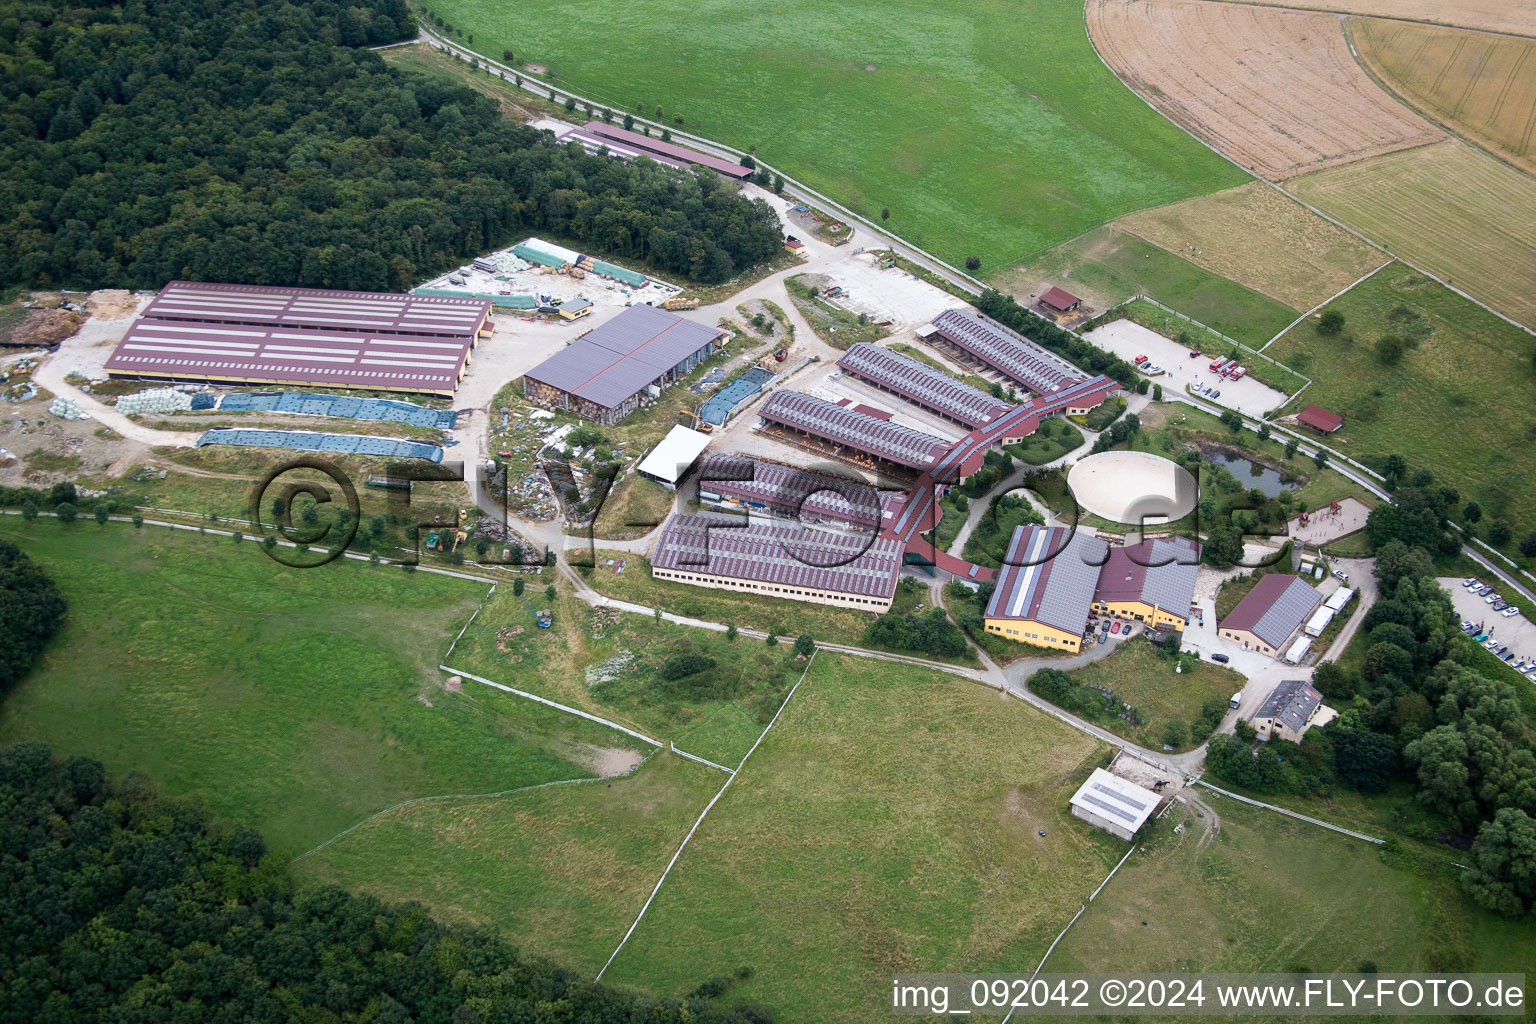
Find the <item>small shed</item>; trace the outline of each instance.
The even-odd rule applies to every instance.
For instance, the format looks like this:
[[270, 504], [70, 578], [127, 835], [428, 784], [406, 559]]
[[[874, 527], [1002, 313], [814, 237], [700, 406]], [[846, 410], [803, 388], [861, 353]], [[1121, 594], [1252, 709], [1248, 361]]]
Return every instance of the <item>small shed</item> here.
[[1315, 405], [1308, 405], [1298, 416], [1298, 422], [1314, 429], [1324, 434], [1331, 434], [1342, 427], [1343, 420], [1341, 416]]
[[565, 321], [573, 321], [591, 314], [593, 307], [592, 302], [584, 297], [564, 301], [559, 308], [559, 314]]
[[1076, 310], [1081, 305], [1081, 299], [1058, 287], [1052, 286], [1039, 298], [1039, 305], [1059, 313], [1063, 313]]
[[1130, 841], [1156, 808], [1160, 798], [1156, 793], [1097, 767], [1070, 800], [1071, 812], [1075, 816], [1107, 831], [1126, 841]]
[[673, 490], [694, 466], [710, 442], [709, 435], [679, 425], [672, 428], [666, 436], [639, 464], [638, 473]]
[[786, 239], [784, 248], [790, 252], [799, 255], [803, 255], [806, 248], [805, 244], [797, 238], [791, 236]]

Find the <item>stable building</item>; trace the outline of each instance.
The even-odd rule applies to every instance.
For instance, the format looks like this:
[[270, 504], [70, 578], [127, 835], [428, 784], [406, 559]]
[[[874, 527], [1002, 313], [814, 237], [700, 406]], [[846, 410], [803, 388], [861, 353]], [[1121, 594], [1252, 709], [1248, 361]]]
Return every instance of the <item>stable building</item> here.
[[229, 384], [303, 385], [452, 396], [467, 367], [478, 340], [491, 334], [491, 302], [486, 298], [414, 295], [175, 281], [166, 285], [132, 324], [104, 364], [110, 378]]
[[1067, 313], [1077, 310], [1081, 304], [1081, 299], [1056, 286], [1052, 286], [1039, 297], [1038, 304], [1041, 308], [1057, 314]]
[[1159, 538], [1128, 546], [1111, 548], [1099, 576], [1092, 607], [1098, 613], [1144, 622], [1155, 628], [1182, 632], [1187, 627], [1192, 609], [1200, 556], [1200, 546], [1186, 538]]
[[1219, 636], [1274, 657], [1284, 649], [1287, 640], [1305, 623], [1322, 600], [1321, 593], [1297, 576], [1279, 573], [1262, 576], [1252, 589], [1218, 625]]
[[1012, 409], [1014, 405], [963, 382], [944, 372], [905, 355], [862, 341], [849, 348], [837, 361], [840, 370], [876, 388], [898, 396], [934, 414], [972, 430], [996, 421]]
[[1001, 374], [1037, 395], [1049, 395], [1088, 379], [1089, 375], [1012, 329], [984, 315], [965, 308], [953, 308], [943, 312], [916, 332], [918, 338], [930, 343], [941, 342], [951, 346], [956, 358], [966, 362], [978, 363]]
[[1096, 767], [1090, 776], [1071, 798], [1070, 805], [1073, 816], [1105, 830], [1127, 842], [1131, 841], [1156, 808], [1161, 798], [1154, 792], [1102, 769]]
[[1101, 569], [1109, 555], [1106, 542], [1068, 528], [1025, 525], [1016, 528], [984, 617], [986, 631], [1012, 640], [1052, 649], [1079, 651]]
[[901, 566], [902, 548], [896, 540], [860, 533], [804, 529], [792, 525], [750, 520], [740, 515], [707, 513], [672, 515], [663, 527], [652, 560], [652, 577], [699, 586], [881, 613], [890, 610]]
[[647, 400], [659, 397], [662, 388], [690, 372], [728, 341], [729, 333], [648, 305], [636, 305], [625, 309], [524, 374], [524, 395], [538, 405], [570, 412], [582, 418], [606, 425], [617, 423]]
[[1343, 417], [1315, 405], [1308, 405], [1297, 417], [1299, 423], [1318, 431], [1325, 435], [1333, 433], [1343, 426]]

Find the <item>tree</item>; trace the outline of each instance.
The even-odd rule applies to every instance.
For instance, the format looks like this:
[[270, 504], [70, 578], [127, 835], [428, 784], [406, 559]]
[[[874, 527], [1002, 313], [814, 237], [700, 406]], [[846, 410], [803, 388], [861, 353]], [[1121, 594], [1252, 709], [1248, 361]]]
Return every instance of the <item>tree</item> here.
[[1299, 440], [1295, 438], [1290, 438], [1285, 445], [1284, 453], [1285, 457], [1288, 461], [1294, 458], [1299, 448]]
[[881, 218], [883, 222], [888, 220], [890, 216], [890, 211], [889, 207], [883, 207], [881, 213]]
[[514, 53], [511, 49], [504, 49], [502, 55], [503, 62], [509, 65], [515, 62]]
[[1536, 558], [1536, 531], [1532, 531], [1523, 538], [1520, 543], [1518, 549], [1522, 555], [1528, 558]]
[[1345, 316], [1336, 310], [1327, 310], [1318, 318], [1317, 329], [1318, 333], [1330, 337], [1339, 335], [1343, 330], [1345, 323]]
[[1386, 457], [1383, 464], [1383, 474], [1388, 477], [1400, 478], [1407, 474], [1407, 462], [1401, 455], [1391, 454]]
[[1159, 402], [1163, 401], [1163, 386], [1159, 383], [1153, 384], [1152, 393], [1152, 398], [1154, 402]]
[[24, 521], [29, 524], [35, 522], [38, 515], [38, 507], [35, 501], [30, 498], [24, 500], [21, 506], [21, 514]]
[[1176, 748], [1183, 746], [1189, 742], [1189, 728], [1184, 722], [1176, 720], [1168, 723], [1162, 734], [1162, 741], [1165, 746]]
[[968, 271], [974, 272], [979, 270], [981, 266], [981, 259], [977, 256], [971, 256], [966, 258], [965, 262], [965, 266]]
[[520, 577], [513, 580], [513, 590], [514, 596], [520, 597], [524, 594], [525, 588], [525, 581]]
[[477, 557], [483, 559], [490, 547], [490, 539], [484, 535], [477, 535], [473, 542], [473, 547], [476, 553]]
[[48, 640], [62, 622], [67, 610], [66, 602], [44, 570], [8, 541], [0, 540], [0, 692], [6, 690], [25, 675]]
[[1403, 339], [1395, 335], [1388, 334], [1380, 337], [1375, 344], [1374, 348], [1375, 356], [1380, 363], [1386, 366], [1394, 366], [1401, 361], [1406, 347]]
[[1261, 422], [1257, 431], [1257, 435], [1261, 441], [1268, 441], [1272, 433], [1270, 424], [1266, 422]]
[[1487, 528], [1487, 539], [1489, 543], [1497, 547], [1501, 547], [1509, 543], [1513, 535], [1513, 528], [1509, 521], [1501, 517], [1492, 521]]
[[1398, 762], [1396, 749], [1390, 738], [1379, 733], [1364, 730], [1344, 729], [1329, 729], [1333, 744], [1333, 764], [1339, 780], [1349, 787], [1368, 793], [1377, 793], [1386, 791]]
[[635, 124], [635, 120], [633, 115], [626, 113], [623, 122], [623, 128], [628, 131], [633, 131]]
[[1492, 820], [1482, 823], [1472, 849], [1472, 866], [1465, 879], [1466, 887], [1481, 906], [1510, 917], [1520, 917], [1536, 906], [1536, 822], [1524, 810], [1509, 807], [1498, 810]]
[[59, 522], [67, 525], [75, 522], [78, 512], [77, 505], [67, 501], [62, 502], [55, 506], [54, 513]]
[[1256, 740], [1257, 736], [1256, 729], [1246, 720], [1239, 719], [1234, 724], [1234, 734], [1239, 741], [1251, 744]]
[[553, 602], [557, 595], [557, 589], [554, 584], [550, 584], [545, 589], [545, 596], [547, 601]]
[[93, 511], [93, 518], [98, 525], [105, 525], [109, 522], [110, 516], [110, 510], [108, 505], [104, 502], [98, 501]]
[[658, 121], [664, 120], [664, 115], [662, 105], [657, 105], [654, 110], [654, 119]]
[[811, 634], [807, 633], [802, 633], [796, 640], [794, 644], [794, 653], [799, 656], [808, 658], [813, 654], [816, 648], [815, 642]]
[[1479, 504], [1474, 501], [1466, 504], [1463, 510], [1463, 519], [1469, 525], [1475, 525], [1482, 517], [1482, 510]]
[[1240, 433], [1244, 425], [1242, 415], [1232, 410], [1225, 410], [1220, 417], [1220, 421], [1234, 434]]
[[757, 169], [757, 163], [753, 156], [749, 155], [743, 155], [739, 161], [740, 166], [752, 170]]
[[1327, 450], [1320, 447], [1316, 449], [1313, 457], [1313, 461], [1316, 467], [1320, 470], [1326, 467], [1329, 457]]
[[574, 112], [576, 110], [577, 102], [574, 96], [567, 96], [563, 106], [568, 113]]
[[778, 639], [776, 632], [770, 629], [766, 635], [765, 640], [766, 645], [771, 647], [777, 645]]

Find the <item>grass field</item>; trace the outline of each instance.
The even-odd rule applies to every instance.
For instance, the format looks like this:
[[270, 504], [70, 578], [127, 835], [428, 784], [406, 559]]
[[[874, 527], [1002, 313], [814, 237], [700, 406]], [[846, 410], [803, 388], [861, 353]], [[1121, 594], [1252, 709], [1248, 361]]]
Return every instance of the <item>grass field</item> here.
[[1473, 907], [1458, 891], [1453, 878], [1405, 853], [1394, 853], [1269, 812], [1197, 791], [1220, 816], [1220, 831], [1206, 844], [1201, 840], [1209, 820], [1174, 811], [1158, 822], [1151, 838], [1113, 880], [1062, 941], [1046, 965], [1047, 972], [1102, 972], [1106, 971], [1355, 972], [1368, 960], [1383, 972], [1442, 971], [1526, 971], [1536, 959], [1536, 933], [1528, 924], [1494, 917]]
[[1532, 146], [1536, 125], [1536, 75], [1531, 72], [1536, 40], [1379, 19], [1350, 19], [1347, 23], [1362, 58], [1380, 79], [1416, 108], [1530, 172], [1536, 173], [1536, 147]]
[[[1176, 674], [1174, 660], [1162, 657], [1150, 642], [1138, 639], [1120, 643], [1110, 657], [1095, 661], [1071, 672], [1072, 679], [1079, 684], [1110, 688], [1116, 699], [1133, 706], [1146, 723], [1139, 729], [1118, 718], [1099, 723], [1142, 746], [1157, 750], [1163, 742], [1164, 729], [1172, 722], [1183, 722], [1192, 732], [1205, 702], [1218, 698], [1225, 703], [1246, 682], [1240, 673], [1204, 660], [1184, 659], [1185, 671]], [[1198, 745], [1207, 736], [1195, 735], [1181, 749]]]
[[[1412, 466], [1432, 469], [1439, 482], [1459, 488], [1462, 502], [1479, 501], [1487, 521], [1506, 515], [1514, 525], [1517, 540], [1536, 525], [1536, 508], [1529, 500], [1536, 476], [1528, 451], [1536, 436], [1536, 413], [1529, 399], [1536, 340], [1442, 286], [1397, 264], [1371, 278], [1328, 307], [1345, 315], [1345, 339], [1320, 337], [1312, 320], [1299, 325], [1273, 344], [1268, 353], [1313, 376], [1315, 383], [1302, 398], [1344, 415], [1345, 425], [1329, 442], [1370, 465], [1393, 453], [1401, 454]], [[1395, 367], [1383, 367], [1372, 352], [1377, 338], [1391, 332], [1413, 345]]]
[[602, 966], [627, 929], [697, 815], [726, 779], [720, 772], [659, 752], [630, 776], [547, 787], [492, 799], [419, 803], [381, 817], [298, 863], [299, 877], [371, 893], [389, 901], [421, 901], [441, 921], [491, 926], [528, 953], [546, 956], [589, 976]]
[[[434, 0], [429, 9], [475, 38], [474, 49], [496, 57], [511, 48], [519, 63], [543, 65], [557, 80], [619, 111], [664, 109], [660, 119], [749, 150], [874, 220], [889, 207], [888, 228], [956, 265], [973, 254], [983, 259], [983, 272], [998, 269], [1127, 212], [1235, 185], [1246, 176], [1165, 121], [1119, 84], [1093, 53], [1084, 29], [1081, 3], [1051, 0], [1032, 6], [1027, 18], [1010, 8], [974, 0], [943, 8], [908, 0], [889, 5], [860, 0], [831, 7], [800, 0], [759, 9], [713, 0], [701, 4], [666, 0], [628, 9], [595, 0], [564, 4], [557, 19], [529, 0]], [[1019, 60], [1020, 54], [1045, 52], [1051, 60]]]
[[100, 757], [111, 772], [147, 771], [171, 794], [201, 793], [212, 810], [259, 827], [275, 847], [296, 854], [401, 799], [441, 794], [489, 792], [594, 773], [582, 765], [604, 748], [631, 746], [628, 737], [479, 687], [457, 695], [444, 691], [436, 660], [486, 591], [480, 583], [343, 561], [315, 570], [292, 570], [270, 560], [253, 545], [159, 529], [43, 522], [2, 533], [47, 567], [70, 603], [70, 617], [33, 673], [0, 705], [0, 743], [41, 739], [61, 753]]
[[[500, 586], [456, 644], [451, 659], [452, 667], [598, 714], [657, 739], [675, 741], [680, 748], [732, 768], [739, 762], [803, 667], [785, 646], [768, 647], [762, 640], [742, 637], [730, 642], [723, 633], [655, 621], [647, 616], [598, 610], [569, 595], [568, 584], [550, 603], [542, 586], [531, 585], [525, 595], [535, 609], [550, 608], [555, 617], [551, 629], [536, 629], [524, 601], [507, 586]], [[670, 658], [688, 653], [708, 658], [714, 666], [679, 680], [665, 680], [660, 669]]]
[[1390, 258], [1260, 181], [1233, 189], [1135, 213], [1118, 221], [1118, 226], [1205, 269], [1299, 310], [1312, 308]]
[[1066, 455], [1084, 443], [1084, 434], [1064, 419], [1045, 419], [1035, 433], [1016, 444], [1006, 446], [1005, 450], [1020, 461], [1033, 465], [1042, 465]]
[[632, 472], [613, 486], [593, 525], [593, 535], [599, 539], [624, 540], [643, 536], [666, 519], [672, 507], [674, 493], [659, 483]]
[[1297, 195], [1443, 279], [1528, 326], [1536, 326], [1536, 181], [1458, 139], [1395, 153], [1297, 178], [1287, 184]]
[[732, 987], [729, 998], [768, 1003], [787, 1021], [871, 1021], [885, 1013], [892, 970], [1024, 969], [1033, 963], [1107, 872], [1121, 843], [1068, 817], [1066, 798], [1103, 749], [1024, 703], [977, 686], [903, 666], [822, 653], [774, 728], [702, 826], [606, 979], [681, 994], [704, 978], [753, 967], [753, 977]]
[[987, 393], [992, 393], [992, 383], [985, 378], [972, 374], [958, 374], [952, 369], [946, 366], [921, 349], [913, 345], [899, 342], [894, 342], [885, 347], [914, 359]]
[[1108, 309], [1143, 293], [1244, 343], [1261, 346], [1297, 317], [1301, 311], [1215, 274], [1113, 225], [1092, 230], [997, 277], [997, 285], [1021, 297], [1039, 292], [1049, 284], [1059, 284], [1099, 311]]

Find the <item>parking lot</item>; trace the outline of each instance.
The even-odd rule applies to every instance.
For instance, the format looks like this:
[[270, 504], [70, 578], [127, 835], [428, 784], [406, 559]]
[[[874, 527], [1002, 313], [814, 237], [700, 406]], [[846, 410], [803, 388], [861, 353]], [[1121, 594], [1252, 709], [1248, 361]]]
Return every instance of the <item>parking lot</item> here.
[[1166, 372], [1150, 379], [1163, 385], [1165, 395], [1172, 397], [1174, 392], [1181, 392], [1197, 380], [1207, 385], [1216, 383], [1221, 397], [1209, 400], [1220, 406], [1234, 409], [1252, 417], [1258, 417], [1284, 403], [1288, 396], [1248, 376], [1236, 381], [1221, 380], [1207, 370], [1212, 357], [1190, 358], [1190, 349], [1132, 321], [1123, 319], [1112, 322], [1087, 333], [1084, 337], [1092, 343], [1108, 350], [1130, 362], [1138, 355], [1147, 354], [1151, 363], [1161, 365]]
[[[1481, 632], [1486, 632], [1516, 656], [1512, 665], [1524, 660], [1536, 659], [1536, 624], [1528, 617], [1533, 609], [1521, 606], [1520, 614], [1507, 618], [1493, 611], [1485, 599], [1465, 589], [1461, 578], [1442, 578], [1438, 581], [1449, 592], [1460, 621], [1469, 621], [1482, 626]], [[1500, 592], [1496, 584], [1494, 593]], [[1528, 664], [1527, 671], [1532, 670]]]

